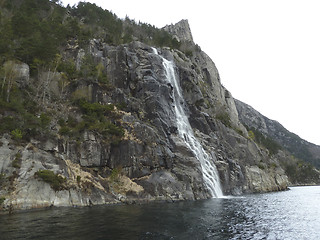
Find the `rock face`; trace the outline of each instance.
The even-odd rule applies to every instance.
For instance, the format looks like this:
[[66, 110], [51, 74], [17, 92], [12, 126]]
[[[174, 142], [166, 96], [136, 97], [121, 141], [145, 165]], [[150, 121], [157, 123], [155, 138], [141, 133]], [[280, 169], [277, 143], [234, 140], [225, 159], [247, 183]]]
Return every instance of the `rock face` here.
[[[56, 120], [52, 120], [51, 133], [47, 138], [40, 140], [31, 139], [28, 143], [15, 146], [10, 136], [2, 136], [0, 150], [1, 196], [5, 196], [4, 209], [20, 209], [51, 206], [79, 206], [110, 203], [162, 200], [170, 201], [203, 199], [211, 196], [204, 182], [200, 163], [178, 134], [173, 101], [173, 86], [168, 83], [161, 57], [154, 53], [152, 47], [137, 41], [119, 46], [109, 46], [99, 40], [91, 40], [89, 53], [96, 63], [102, 63], [111, 88], [85, 78], [80, 79], [67, 86], [66, 98], [80, 94], [89, 101], [104, 105], [121, 103], [125, 105], [124, 109], [116, 113], [121, 117], [119, 121], [125, 132], [120, 142], [112, 143], [104, 141], [99, 133], [89, 129], [83, 132], [80, 140], [59, 135], [58, 119], [71, 114], [75, 120], [83, 118], [77, 109], [62, 106]], [[180, 51], [163, 48], [157, 48], [159, 54], [175, 64], [175, 73], [182, 89], [185, 102], [184, 108], [195, 135], [209, 156], [211, 161], [217, 166], [224, 194], [238, 195], [243, 193], [262, 192], [287, 189], [287, 177], [275, 158], [270, 158], [267, 152], [247, 137], [247, 130], [238, 119], [238, 112], [233, 97], [221, 84], [218, 72], [213, 62], [205, 53], [198, 49], [193, 51], [190, 57]], [[35, 173], [41, 169], [46, 169], [67, 178], [62, 188], [54, 191], [50, 184], [36, 177]], [[187, 21], [181, 21], [176, 25], [168, 26], [167, 30], [177, 36], [179, 41], [192, 41], [192, 36]], [[67, 54], [74, 56], [75, 61], [81, 65], [82, 49], [72, 48]]]
[[172, 35], [180, 42], [185, 41], [189, 42], [193, 42], [193, 39], [188, 20], [184, 19], [175, 24], [165, 26], [164, 29]]
[[304, 160], [307, 162], [311, 163], [315, 166], [320, 167], [320, 146], [310, 143], [295, 134], [290, 132], [282, 126], [279, 122], [269, 119], [261, 114], [250, 106], [238, 100], [235, 100], [236, 106], [240, 116], [240, 121], [244, 124], [251, 128], [257, 129], [259, 131], [277, 142], [293, 155], [297, 158]]
[[24, 63], [15, 63], [15, 70], [17, 73], [17, 82], [19, 85], [24, 87], [30, 84], [30, 76], [29, 78], [30, 73], [30, 69], [28, 65]]

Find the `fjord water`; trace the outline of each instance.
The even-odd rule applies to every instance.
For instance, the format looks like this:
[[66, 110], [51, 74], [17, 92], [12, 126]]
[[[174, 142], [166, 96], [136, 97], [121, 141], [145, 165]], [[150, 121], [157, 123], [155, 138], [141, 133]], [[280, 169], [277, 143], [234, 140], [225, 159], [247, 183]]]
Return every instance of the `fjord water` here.
[[[178, 132], [180, 137], [185, 143], [188, 148], [193, 152], [195, 156], [199, 161], [201, 166], [204, 182], [212, 197], [221, 197], [223, 196], [220, 184], [220, 179], [216, 167], [213, 162], [211, 157], [207, 154], [198, 140], [194, 135], [194, 133], [191, 127], [187, 116], [185, 112], [184, 107], [185, 102], [182, 94], [182, 90], [179, 83], [174, 70], [174, 65], [172, 61], [169, 61], [161, 56], [166, 75], [166, 78], [173, 88], [173, 102], [174, 106]], [[157, 49], [153, 49], [154, 54], [158, 55]]]
[[255, 239], [284, 239], [297, 240], [305, 239], [312, 240], [320, 239], [320, 186], [315, 187], [293, 187], [290, 191], [262, 194], [257, 194], [240, 197], [220, 198], [214, 198], [207, 200], [170, 203], [153, 203], [141, 205], [125, 205], [103, 206], [80, 208], [56, 208], [39, 211], [22, 212], [9, 215], [0, 215], [0, 239], [4, 240], [11, 239], [105, 239], [113, 239], [117, 240], [126, 239], [191, 239]]

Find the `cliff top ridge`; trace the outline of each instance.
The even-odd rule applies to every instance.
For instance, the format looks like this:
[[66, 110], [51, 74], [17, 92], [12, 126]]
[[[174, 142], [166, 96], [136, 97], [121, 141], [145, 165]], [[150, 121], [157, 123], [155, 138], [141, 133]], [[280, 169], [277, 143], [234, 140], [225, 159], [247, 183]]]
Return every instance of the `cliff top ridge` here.
[[164, 31], [165, 30], [171, 34], [180, 42], [183, 41], [193, 42], [193, 39], [191, 31], [188, 20], [186, 19], [184, 19], [175, 24], [167, 25], [164, 27]]

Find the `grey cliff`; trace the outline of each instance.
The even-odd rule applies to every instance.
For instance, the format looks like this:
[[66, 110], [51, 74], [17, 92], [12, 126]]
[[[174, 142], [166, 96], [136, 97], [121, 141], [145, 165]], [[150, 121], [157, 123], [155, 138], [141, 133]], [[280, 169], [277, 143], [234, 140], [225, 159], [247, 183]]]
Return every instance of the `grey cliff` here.
[[[0, 195], [5, 196], [4, 209], [23, 209], [53, 206], [86, 206], [94, 204], [128, 203], [156, 201], [197, 200], [211, 197], [204, 183], [200, 163], [178, 135], [172, 97], [173, 87], [165, 81], [165, 71], [160, 57], [154, 54], [152, 47], [137, 41], [118, 46], [110, 46], [97, 39], [93, 39], [90, 43], [88, 54], [92, 55], [95, 62], [102, 64], [112, 87], [108, 89], [97, 82], [83, 78], [65, 87], [67, 91], [66, 97], [81, 93], [89, 102], [95, 102], [103, 105], [123, 103], [126, 107], [116, 113], [121, 117], [119, 123], [124, 129], [124, 135], [119, 143], [104, 142], [99, 134], [89, 129], [82, 134], [81, 141], [72, 139], [59, 134], [58, 118], [65, 119], [68, 114], [75, 119], [81, 119], [81, 115], [75, 107], [58, 104], [51, 106], [58, 109], [56, 119], [51, 122], [51, 134], [45, 139], [33, 139], [21, 146], [15, 145], [9, 135], [2, 135], [0, 150], [0, 172], [7, 177], [0, 182], [2, 186]], [[187, 45], [192, 49], [192, 56], [188, 56], [183, 52], [167, 48], [157, 48], [159, 55], [175, 63], [175, 72], [180, 82], [186, 104], [185, 110], [196, 136], [217, 167], [223, 189], [224, 195], [285, 190], [288, 184], [288, 179], [277, 158], [269, 156], [267, 151], [249, 138], [247, 130], [240, 121], [236, 103], [230, 92], [222, 86], [217, 68], [211, 59], [202, 51], [193, 44], [192, 35], [187, 21], [182, 21], [165, 29], [176, 36], [179, 41], [188, 41]], [[55, 190], [47, 183], [36, 177], [35, 173], [42, 169], [50, 170], [66, 178], [66, 186], [60, 190]], [[78, 68], [85, 54], [85, 50], [70, 46], [64, 54], [73, 56]], [[27, 66], [21, 66], [21, 79], [25, 79], [27, 85], [35, 80], [27, 78]], [[52, 79], [51, 89], [52, 99], [56, 93], [54, 81], [60, 81], [58, 76]], [[13, 162], [19, 154], [20, 168], [13, 166]]]

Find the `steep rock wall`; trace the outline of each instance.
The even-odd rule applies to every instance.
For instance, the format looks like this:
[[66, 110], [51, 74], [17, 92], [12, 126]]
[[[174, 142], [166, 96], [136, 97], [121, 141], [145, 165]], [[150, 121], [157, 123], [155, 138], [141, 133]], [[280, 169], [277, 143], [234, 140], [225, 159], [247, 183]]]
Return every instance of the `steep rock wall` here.
[[315, 166], [319, 168], [320, 166], [320, 147], [305, 140], [300, 138], [300, 137], [284, 128], [279, 122], [270, 119], [264, 116], [250, 106], [238, 100], [235, 101], [237, 110], [239, 113], [241, 122], [249, 127], [257, 130], [264, 134], [280, 144], [284, 148], [297, 158], [313, 164]]
[[[20, 209], [50, 206], [82, 206], [94, 204], [162, 200], [189, 200], [202, 199], [211, 197], [203, 181], [200, 163], [178, 135], [172, 98], [173, 87], [167, 83], [164, 68], [160, 57], [155, 55], [151, 46], [138, 42], [117, 46], [110, 46], [98, 40], [92, 40], [87, 54], [91, 55], [96, 63], [101, 63], [108, 77], [109, 85], [107, 86], [83, 77], [66, 86], [66, 100], [80, 94], [88, 101], [104, 105], [121, 103], [125, 106], [123, 110], [116, 110], [121, 119], [116, 123], [121, 125], [125, 132], [120, 142], [106, 142], [99, 133], [88, 129], [77, 139], [60, 135], [58, 119], [71, 115], [75, 120], [83, 117], [78, 109], [71, 105], [60, 105], [56, 117], [51, 123], [51, 134], [40, 140], [32, 139], [29, 143], [15, 144], [9, 135], [3, 136], [1, 141], [0, 170], [2, 174], [0, 195], [6, 197], [2, 206], [6, 209]], [[234, 100], [231, 95], [221, 84], [218, 72], [213, 62], [206, 54], [189, 42], [192, 49], [192, 57], [180, 51], [163, 48], [158, 48], [158, 54], [175, 63], [175, 71], [180, 83], [186, 103], [185, 110], [196, 135], [203, 147], [211, 157], [211, 161], [217, 166], [225, 195], [282, 190], [287, 188], [287, 179], [276, 158], [270, 158], [265, 150], [247, 138], [247, 131], [240, 122]], [[66, 177], [66, 182], [61, 189], [55, 190], [47, 183], [36, 177], [35, 173], [43, 168]], [[69, 48], [64, 55], [73, 56], [75, 62], [80, 66], [85, 55], [83, 49]], [[13, 163], [18, 155], [20, 168]]]

